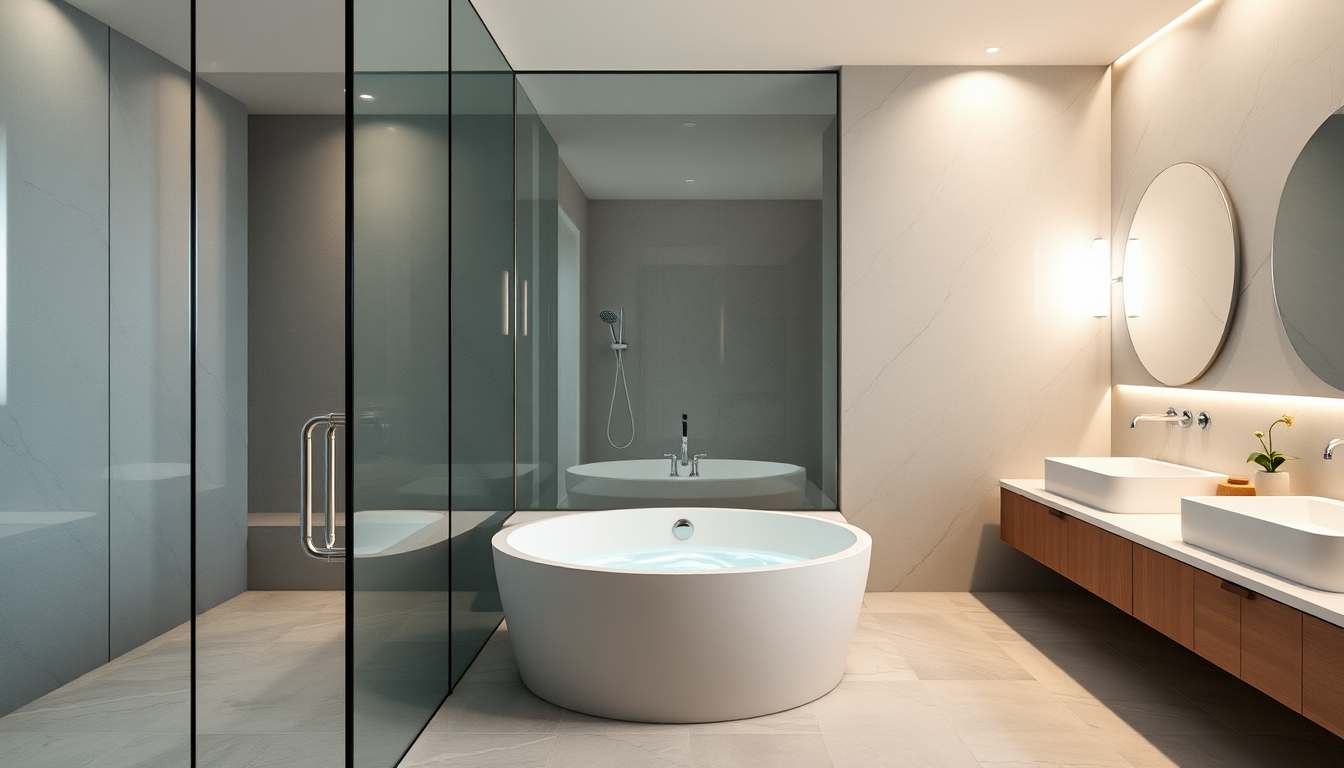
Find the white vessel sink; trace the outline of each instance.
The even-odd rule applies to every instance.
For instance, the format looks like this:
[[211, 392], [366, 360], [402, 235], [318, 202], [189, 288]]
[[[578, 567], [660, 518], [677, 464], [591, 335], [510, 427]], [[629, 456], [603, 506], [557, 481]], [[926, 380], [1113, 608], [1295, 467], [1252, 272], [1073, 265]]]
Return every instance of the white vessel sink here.
[[1045, 459], [1044, 490], [1108, 512], [1134, 514], [1166, 513], [1175, 514], [1181, 511], [1180, 497], [1214, 495], [1218, 483], [1227, 479], [1225, 475], [1146, 458], [1126, 457], [1058, 457]]
[[1265, 497], [1226, 497], [1206, 496], [1182, 498], [1182, 538], [1188, 543], [1310, 587], [1335, 592], [1344, 592], [1344, 502], [1320, 497], [1302, 496]]

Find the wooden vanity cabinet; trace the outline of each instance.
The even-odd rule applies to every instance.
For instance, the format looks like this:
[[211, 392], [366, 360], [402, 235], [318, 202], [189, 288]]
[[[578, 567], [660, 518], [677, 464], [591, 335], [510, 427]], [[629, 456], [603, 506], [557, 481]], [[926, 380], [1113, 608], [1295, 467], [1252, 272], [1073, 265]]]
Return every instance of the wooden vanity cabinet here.
[[1132, 542], [1072, 516], [1066, 518], [1067, 538], [1064, 574], [1081, 586], [1130, 614], [1133, 607], [1133, 584], [1132, 571], [1134, 546]]
[[1303, 710], [1303, 614], [1296, 609], [1254, 592], [1241, 600], [1241, 679], [1298, 712]]
[[1201, 656], [1234, 675], [1241, 676], [1241, 597], [1225, 588], [1226, 583], [1223, 579], [1203, 571], [1196, 571], [1194, 575], [1194, 643], [1193, 650]]
[[1138, 544], [1132, 546], [1133, 615], [1140, 620], [1190, 649], [1194, 649], [1194, 590], [1195, 568]]
[[1132, 542], [1054, 509], [1001, 488], [1001, 539], [1129, 613], [1132, 606]]
[[1344, 629], [1072, 516], [1004, 489], [1002, 493], [1002, 540], [1047, 565], [1270, 696], [1340, 736], [1344, 736]]
[[1344, 629], [1310, 615], [1302, 615], [1302, 713], [1314, 721], [1338, 735], [1344, 736]]

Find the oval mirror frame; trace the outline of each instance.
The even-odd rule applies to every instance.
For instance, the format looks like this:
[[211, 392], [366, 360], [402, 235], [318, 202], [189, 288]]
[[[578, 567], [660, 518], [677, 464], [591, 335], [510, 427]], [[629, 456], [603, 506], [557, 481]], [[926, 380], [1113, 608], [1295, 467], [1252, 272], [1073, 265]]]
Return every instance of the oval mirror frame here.
[[1316, 375], [1335, 389], [1344, 390], [1344, 335], [1340, 328], [1340, 299], [1344, 294], [1344, 205], [1344, 114], [1331, 113], [1312, 135], [1295, 160], [1284, 185], [1276, 215], [1271, 256], [1271, 270], [1276, 310], [1285, 332], [1299, 358]]
[[1209, 369], [1225, 343], [1235, 311], [1240, 271], [1240, 245], [1236, 217], [1227, 190], [1214, 172], [1196, 163], [1183, 162], [1167, 167], [1149, 184], [1137, 208], [1126, 242], [1122, 282], [1127, 329], [1138, 358], [1151, 375], [1164, 385], [1179, 386], [1195, 381]]

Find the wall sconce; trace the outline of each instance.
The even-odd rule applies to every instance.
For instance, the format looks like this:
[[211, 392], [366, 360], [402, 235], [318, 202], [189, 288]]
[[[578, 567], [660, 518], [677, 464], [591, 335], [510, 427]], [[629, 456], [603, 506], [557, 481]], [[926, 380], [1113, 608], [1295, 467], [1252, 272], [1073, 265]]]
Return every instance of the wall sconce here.
[[1143, 307], [1142, 287], [1144, 283], [1143, 266], [1143, 250], [1139, 238], [1132, 238], [1128, 240], [1124, 261], [1122, 277], [1124, 304], [1125, 313], [1127, 317], [1140, 317]]

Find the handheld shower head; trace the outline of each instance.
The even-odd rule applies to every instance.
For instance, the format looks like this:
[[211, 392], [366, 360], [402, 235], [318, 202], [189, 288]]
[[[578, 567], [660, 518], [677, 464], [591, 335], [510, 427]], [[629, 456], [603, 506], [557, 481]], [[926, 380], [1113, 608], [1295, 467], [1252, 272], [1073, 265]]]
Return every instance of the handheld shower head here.
[[610, 325], [614, 325], [619, 321], [619, 316], [617, 312], [611, 309], [605, 308], [599, 311], [599, 316], [602, 321]]

